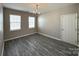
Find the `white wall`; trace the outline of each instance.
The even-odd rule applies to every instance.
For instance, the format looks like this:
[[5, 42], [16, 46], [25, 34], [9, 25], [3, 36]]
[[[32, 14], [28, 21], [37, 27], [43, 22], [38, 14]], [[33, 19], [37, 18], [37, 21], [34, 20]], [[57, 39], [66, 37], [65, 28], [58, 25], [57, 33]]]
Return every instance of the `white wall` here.
[[69, 14], [76, 13], [77, 12], [76, 5], [73, 5], [69, 6], [55, 10], [51, 12], [44, 14], [40, 15], [38, 18], [38, 30], [39, 28], [38, 32], [43, 33], [49, 35], [53, 37], [57, 37], [55, 38], [61, 39], [61, 31], [60, 26], [61, 28], [60, 23], [60, 16], [65, 14]]
[[38, 25], [39, 31], [39, 32], [47, 34], [55, 37], [60, 38], [60, 29], [59, 31], [60, 27], [59, 24], [60, 26], [59, 15], [58, 13], [46, 13], [48, 14], [41, 15], [38, 20], [38, 23], [39, 27]]
[[0, 56], [2, 54], [3, 42], [3, 11], [2, 4], [0, 4]]

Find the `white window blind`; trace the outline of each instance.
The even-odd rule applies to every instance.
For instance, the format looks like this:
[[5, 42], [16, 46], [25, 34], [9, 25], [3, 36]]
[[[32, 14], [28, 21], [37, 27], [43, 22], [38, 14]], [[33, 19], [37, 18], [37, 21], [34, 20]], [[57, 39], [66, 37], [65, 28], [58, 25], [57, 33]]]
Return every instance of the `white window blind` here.
[[35, 28], [35, 17], [29, 17], [29, 28]]
[[21, 29], [21, 16], [17, 15], [10, 15], [10, 31], [19, 30]]

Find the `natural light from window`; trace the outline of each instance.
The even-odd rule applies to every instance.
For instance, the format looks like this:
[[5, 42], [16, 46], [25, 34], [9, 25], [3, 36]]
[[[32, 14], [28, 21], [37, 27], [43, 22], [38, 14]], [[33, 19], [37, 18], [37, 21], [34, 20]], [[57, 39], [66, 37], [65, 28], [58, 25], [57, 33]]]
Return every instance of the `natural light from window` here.
[[10, 15], [10, 31], [19, 30], [21, 29], [21, 16], [17, 15]]
[[29, 17], [29, 28], [35, 28], [35, 17]]

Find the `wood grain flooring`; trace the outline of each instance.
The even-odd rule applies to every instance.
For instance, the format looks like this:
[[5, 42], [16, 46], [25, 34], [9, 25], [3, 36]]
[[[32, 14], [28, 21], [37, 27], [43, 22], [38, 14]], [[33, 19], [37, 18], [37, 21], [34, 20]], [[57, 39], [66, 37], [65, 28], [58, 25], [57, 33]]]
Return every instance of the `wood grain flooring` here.
[[53, 39], [43, 36], [39, 34], [34, 34], [32, 35], [27, 36], [20, 38], [16, 39], [5, 42], [4, 55], [5, 56], [77, 56], [77, 51], [76, 53], [72, 53], [72, 51], [68, 48], [78, 48], [76, 46], [63, 42]]

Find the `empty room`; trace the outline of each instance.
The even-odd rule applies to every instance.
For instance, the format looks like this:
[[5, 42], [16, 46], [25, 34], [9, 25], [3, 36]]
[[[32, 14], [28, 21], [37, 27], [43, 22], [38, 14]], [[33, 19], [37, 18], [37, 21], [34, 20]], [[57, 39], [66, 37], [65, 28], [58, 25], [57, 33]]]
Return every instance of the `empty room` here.
[[3, 56], [78, 56], [79, 54], [79, 47], [78, 49], [79, 45], [79, 4], [77, 3], [0, 3], [0, 55]]

